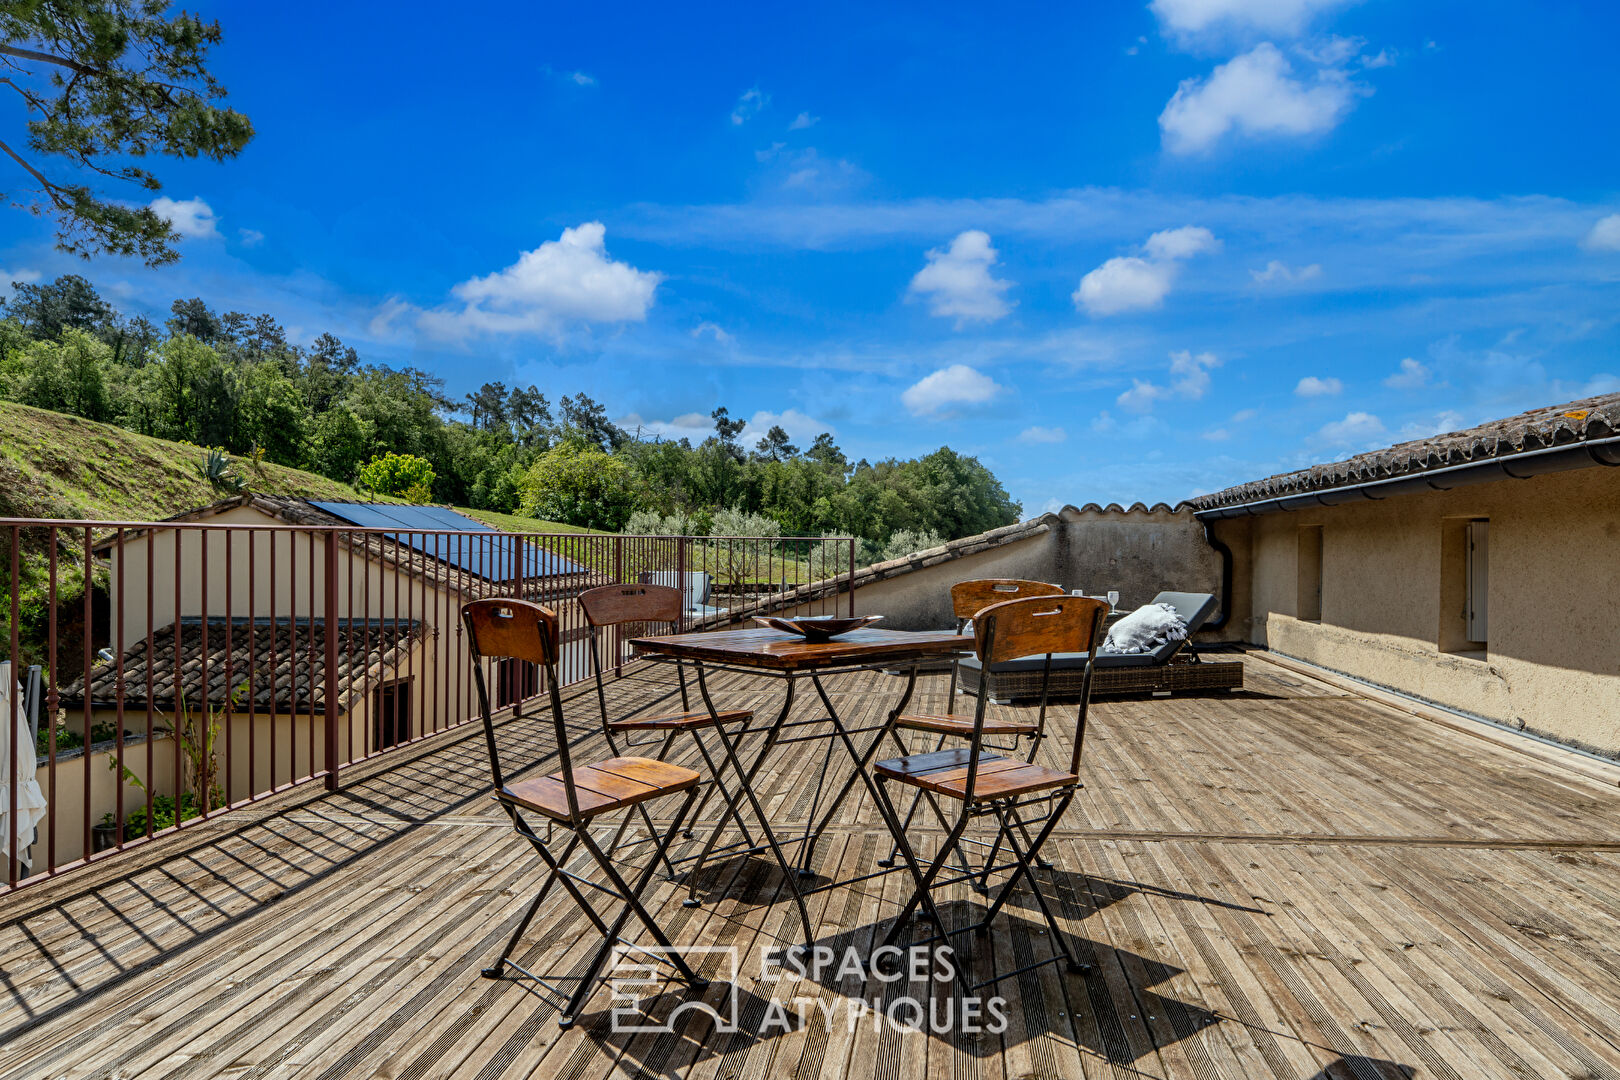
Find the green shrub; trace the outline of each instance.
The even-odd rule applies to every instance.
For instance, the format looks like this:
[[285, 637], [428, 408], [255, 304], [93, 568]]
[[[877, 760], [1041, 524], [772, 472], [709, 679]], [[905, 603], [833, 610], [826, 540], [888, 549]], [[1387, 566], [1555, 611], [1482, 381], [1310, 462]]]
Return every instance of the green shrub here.
[[435, 473], [430, 461], [413, 455], [389, 452], [372, 457], [359, 471], [359, 484], [368, 489], [388, 496], [403, 497], [414, 503], [431, 503]]
[[622, 530], [639, 504], [633, 471], [624, 461], [588, 444], [570, 441], [539, 455], [524, 475], [521, 487], [521, 512], [528, 516], [582, 527], [616, 532]]

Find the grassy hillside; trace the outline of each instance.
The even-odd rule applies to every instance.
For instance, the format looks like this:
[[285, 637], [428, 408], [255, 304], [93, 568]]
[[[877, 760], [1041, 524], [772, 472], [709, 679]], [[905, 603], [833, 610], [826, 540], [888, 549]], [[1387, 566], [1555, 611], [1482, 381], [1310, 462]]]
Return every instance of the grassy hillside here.
[[[225, 498], [196, 472], [205, 452], [196, 446], [144, 436], [124, 429], [0, 400], [0, 517], [113, 520], [160, 520]], [[235, 469], [255, 491], [333, 500], [389, 501], [311, 472], [236, 459]], [[588, 533], [593, 530], [488, 511], [459, 508], [462, 512], [498, 529], [528, 532]]]
[[[71, 416], [0, 401], [0, 517], [88, 518], [106, 520], [158, 520], [211, 503], [225, 497], [196, 473], [205, 451], [191, 445], [166, 441]], [[236, 461], [236, 469], [254, 490], [329, 499], [366, 498], [352, 487], [309, 472], [273, 465]]]

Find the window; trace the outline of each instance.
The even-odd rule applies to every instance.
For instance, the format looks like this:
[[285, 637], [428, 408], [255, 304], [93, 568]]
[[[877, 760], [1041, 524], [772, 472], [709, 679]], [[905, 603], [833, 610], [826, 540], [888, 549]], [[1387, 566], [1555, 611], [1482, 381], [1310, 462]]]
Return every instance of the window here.
[[407, 679], [384, 684], [376, 690], [373, 696], [372, 727], [372, 751], [388, 748], [409, 740], [411, 736], [412, 687], [411, 680]]
[[1441, 545], [1440, 622], [1437, 645], [1441, 651], [1484, 658], [1488, 636], [1488, 520], [1480, 518], [1449, 518], [1442, 521]]
[[1297, 584], [1296, 618], [1308, 621], [1320, 621], [1322, 617], [1323, 530], [1321, 526], [1301, 526], [1298, 535]]
[[508, 658], [498, 662], [495, 672], [496, 692], [496, 708], [506, 707], [539, 694], [540, 681], [538, 665], [525, 661]]
[[1487, 642], [1488, 586], [1488, 520], [1468, 521], [1466, 528], [1465, 585], [1465, 600], [1464, 617], [1469, 641], [1483, 644]]

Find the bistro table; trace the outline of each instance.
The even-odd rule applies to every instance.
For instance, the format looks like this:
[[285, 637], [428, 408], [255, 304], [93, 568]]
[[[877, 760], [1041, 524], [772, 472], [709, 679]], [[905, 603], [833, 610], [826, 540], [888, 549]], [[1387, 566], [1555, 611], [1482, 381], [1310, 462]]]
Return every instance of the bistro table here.
[[[635, 638], [629, 644], [647, 660], [691, 663], [703, 703], [713, 717], [719, 715], [706, 683], [706, 668], [772, 676], [787, 680], [785, 699], [775, 719], [767, 725], [752, 725], [728, 734], [724, 724], [714, 725], [726, 752], [720, 771], [729, 764], [742, 782], [743, 793], [761, 827], [766, 842], [738, 853], [753, 854], [769, 850], [780, 866], [799, 911], [808, 946], [814, 935], [803, 896], [895, 870], [898, 866], [801, 890], [796, 877], [807, 876], [815, 845], [859, 779], [877, 801], [874, 783], [867, 769], [884, 733], [911, 701], [921, 664], [972, 652], [974, 638], [947, 631], [911, 632], [869, 628], [850, 631], [828, 641], [814, 642], [780, 630], [753, 628]], [[786, 842], [801, 843], [798, 873], [789, 864], [752, 784], [775, 746], [810, 740], [826, 740], [814, 800], [801, 835]], [[850, 729], [839, 716], [823, 684], [822, 676], [876, 668], [908, 671], [903, 693], [883, 723]], [[842, 744], [854, 767], [819, 819], [817, 814], [834, 746]], [[808, 677], [826, 712], [824, 717], [788, 722], [798, 680]], [[689, 879], [689, 904], [696, 904], [696, 880], [704, 861], [731, 819], [729, 805], [707, 840]], [[766, 738], [745, 772], [735, 749], [743, 737], [762, 733]], [[828, 727], [815, 733], [782, 738], [783, 731], [822, 724]], [[864, 751], [857, 749], [853, 736], [873, 732], [873, 738]]]

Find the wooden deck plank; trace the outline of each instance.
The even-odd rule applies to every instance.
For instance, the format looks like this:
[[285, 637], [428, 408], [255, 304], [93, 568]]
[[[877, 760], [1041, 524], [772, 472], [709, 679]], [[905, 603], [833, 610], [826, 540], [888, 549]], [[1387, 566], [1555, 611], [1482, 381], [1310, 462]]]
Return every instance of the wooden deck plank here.
[[[907, 1080], [1143, 1075], [1188, 1078], [1291, 1076], [1620, 1076], [1620, 806], [1597, 781], [1285, 668], [1248, 654], [1249, 689], [1242, 694], [1096, 703], [1081, 772], [1086, 785], [1051, 842], [1050, 896], [1096, 974], [1082, 979], [1051, 964], [1002, 982], [1010, 1026], [1000, 1036], [926, 1035], [846, 1019], [857, 1001], [888, 1003], [909, 989], [863, 975], [792, 986], [809, 1004], [808, 1022], [764, 1038], [720, 1035], [696, 1020], [675, 1034], [614, 1035], [601, 990], [575, 1029], [558, 1032], [554, 997], [476, 974], [508, 936], [539, 874], [491, 800], [480, 738], [467, 727], [358, 768], [340, 793], [304, 791], [198, 825], [82, 872], [0, 899], [16, 913], [0, 922], [0, 1076], [316, 1076], [744, 1079], [783, 1076]], [[656, 878], [648, 903], [678, 943], [756, 947], [798, 935], [798, 917], [768, 859], [720, 858], [705, 872], [703, 908], [683, 908], [684, 888]], [[902, 872], [811, 897], [819, 943], [868, 955], [911, 887]], [[821, 743], [778, 746], [760, 772], [760, 800], [784, 835], [811, 814]], [[578, 969], [597, 944], [593, 929], [558, 890], [519, 949], [518, 962], [561, 976]], [[980, 978], [1050, 955], [1051, 943], [1028, 896], [1017, 896], [987, 938], [960, 953]], [[864, 790], [856, 789], [816, 850], [817, 870], [858, 875], [888, 850], [888, 839]], [[868, 671], [828, 677], [826, 691], [851, 727], [879, 723], [899, 698], [901, 679]], [[612, 713], [680, 706], [672, 681], [642, 666], [608, 684]], [[710, 677], [717, 704], [775, 718], [782, 683], [717, 671]], [[548, 726], [530, 717], [501, 723], [502, 745], [542, 774], [556, 767]], [[576, 761], [611, 757], [596, 723], [593, 687], [566, 693]], [[1072, 718], [1054, 708], [1039, 762], [1060, 768], [1073, 741]], [[953, 925], [974, 917], [985, 898], [964, 883], [941, 891]], [[946, 711], [944, 676], [919, 679], [912, 711]], [[667, 760], [705, 772], [691, 738], [680, 736]], [[820, 716], [820, 700], [804, 685], [790, 719]], [[920, 815], [913, 832], [919, 845], [938, 843], [940, 830]], [[749, 980], [743, 999], [758, 1017], [769, 990]], [[848, 772], [841, 747], [827, 778], [836, 787]]]

